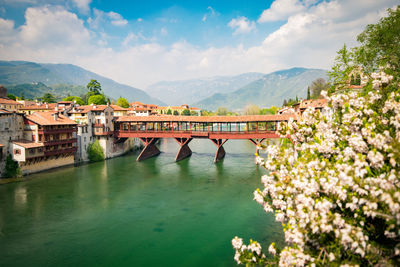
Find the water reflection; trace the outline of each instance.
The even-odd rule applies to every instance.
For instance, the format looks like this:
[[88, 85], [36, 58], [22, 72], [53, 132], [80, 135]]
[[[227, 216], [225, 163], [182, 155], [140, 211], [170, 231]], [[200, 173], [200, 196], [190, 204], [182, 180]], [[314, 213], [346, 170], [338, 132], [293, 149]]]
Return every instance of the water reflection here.
[[14, 199], [15, 207], [18, 209], [26, 208], [27, 200], [27, 190], [24, 183], [20, 183], [18, 187], [15, 189], [14, 194]]

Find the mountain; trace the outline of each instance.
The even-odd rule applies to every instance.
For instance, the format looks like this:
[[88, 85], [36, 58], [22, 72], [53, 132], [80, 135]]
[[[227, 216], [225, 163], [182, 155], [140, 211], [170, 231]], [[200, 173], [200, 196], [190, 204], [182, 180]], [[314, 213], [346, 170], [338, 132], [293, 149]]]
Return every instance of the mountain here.
[[246, 73], [236, 76], [220, 76], [196, 79], [177, 81], [164, 81], [153, 84], [147, 87], [146, 91], [153, 95], [158, 97], [163, 101], [170, 105], [192, 104], [210, 96], [216, 93], [221, 93], [223, 94], [232, 92], [254, 81], [259, 79], [265, 75], [261, 73]]
[[[82, 87], [85, 87], [91, 79], [95, 79], [99, 81], [106, 95], [116, 99], [121, 96], [125, 97], [130, 101], [140, 101], [146, 103], [151, 103], [163, 105], [163, 102], [150, 96], [142, 90], [126, 85], [118, 83], [110, 79], [89, 71], [77, 66], [69, 64], [45, 64], [23, 61], [0, 61], [0, 84], [12, 89], [18, 86], [20, 92], [24, 84], [32, 84], [31, 90], [35, 90], [35, 85], [40, 83], [54, 89], [50, 92], [62, 98], [68, 94], [73, 95], [74, 93], [81, 92]], [[40, 91], [34, 91], [30, 93], [35, 96], [40, 96], [43, 94], [37, 95]], [[29, 95], [25, 94], [26, 98]]]
[[326, 70], [318, 69], [296, 68], [291, 69], [278, 71], [265, 75], [261, 78], [250, 83], [233, 92], [225, 94], [217, 93], [211, 96], [193, 104], [193, 106], [210, 110], [215, 110], [219, 107], [225, 107], [234, 110], [242, 109], [249, 104], [255, 104], [261, 107], [280, 106], [285, 98], [294, 98], [297, 96], [300, 98], [305, 98], [307, 94], [307, 88], [315, 79], [320, 78], [328, 79]]

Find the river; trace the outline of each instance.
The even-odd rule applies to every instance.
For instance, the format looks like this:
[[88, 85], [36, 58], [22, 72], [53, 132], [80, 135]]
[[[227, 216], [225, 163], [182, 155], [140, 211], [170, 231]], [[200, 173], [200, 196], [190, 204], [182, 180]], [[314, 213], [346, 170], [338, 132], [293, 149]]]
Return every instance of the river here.
[[141, 162], [136, 162], [137, 152], [102, 162], [73, 167], [66, 167], [28, 176], [24, 182], [0, 185], [0, 266], [230, 266], [236, 266], [231, 240], [236, 235], [244, 238], [247, 244], [250, 237], [259, 241], [265, 246], [274, 241], [282, 240], [281, 224], [275, 223], [273, 213], [267, 214], [253, 199], [253, 191], [261, 185], [260, 178], [266, 171], [254, 163], [255, 146], [248, 141], [229, 140], [224, 146], [227, 153], [224, 160], [215, 164], [213, 160], [216, 147], [208, 140], [193, 140], [189, 145], [193, 152], [191, 158], [175, 163], [174, 159], [179, 147], [174, 140], [165, 140], [160, 145], [161, 155]]

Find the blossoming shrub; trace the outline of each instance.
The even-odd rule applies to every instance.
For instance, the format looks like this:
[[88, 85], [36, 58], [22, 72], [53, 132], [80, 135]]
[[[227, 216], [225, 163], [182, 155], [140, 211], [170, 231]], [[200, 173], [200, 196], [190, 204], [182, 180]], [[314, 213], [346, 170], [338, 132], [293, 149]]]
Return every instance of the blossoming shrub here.
[[269, 174], [262, 177], [263, 189], [257, 189], [254, 193], [254, 199], [263, 206], [266, 212], [274, 212], [277, 221], [283, 223], [286, 245], [282, 250], [271, 244], [268, 258], [262, 253], [260, 244], [252, 240], [249, 245], [244, 245], [242, 239], [236, 237], [231, 242], [236, 251], [235, 259], [238, 263], [267, 265], [294, 266], [313, 265], [317, 266], [336, 265], [398, 265], [400, 250], [400, 92], [398, 82], [390, 84], [393, 77], [381, 73], [371, 76], [375, 78], [362, 90], [327, 96], [331, 111], [325, 114], [310, 108], [305, 111], [302, 117], [282, 128], [282, 135], [290, 135], [295, 145], [271, 145], [266, 148], [268, 155], [266, 159], [258, 158], [258, 162], [269, 170]]

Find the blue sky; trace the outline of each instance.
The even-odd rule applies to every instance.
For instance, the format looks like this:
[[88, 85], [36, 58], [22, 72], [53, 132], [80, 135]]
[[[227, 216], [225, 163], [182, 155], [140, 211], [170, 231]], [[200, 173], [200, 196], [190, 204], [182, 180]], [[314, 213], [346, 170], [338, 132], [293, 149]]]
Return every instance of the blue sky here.
[[0, 60], [29, 60], [39, 62], [75, 64], [120, 82], [144, 89], [150, 84], [162, 80], [177, 80], [219, 75], [233, 75], [254, 71], [266, 73], [277, 70], [297, 66], [319, 68], [330, 68], [336, 51], [345, 43], [351, 46], [356, 44], [355, 37], [369, 23], [375, 23], [384, 15], [386, 9], [394, 6], [399, 2], [394, 0], [333, 0], [329, 1], [317, 0], [253, 0], [249, 1], [221, 0], [174, 1], [170, 0], [159, 1], [85, 0], [0, 0]]

